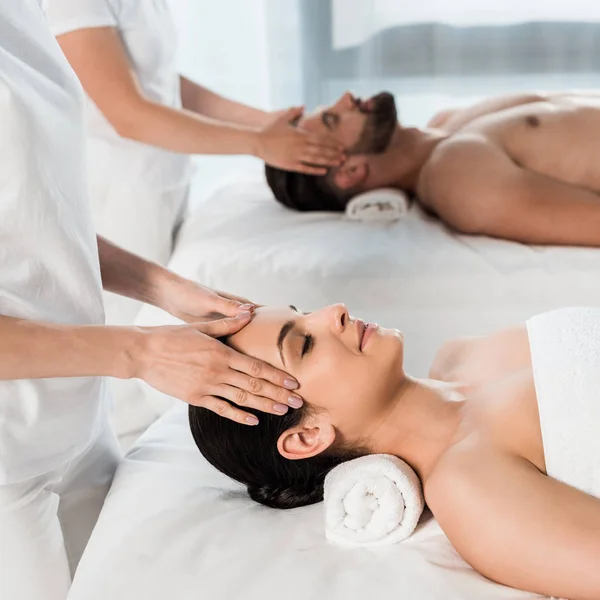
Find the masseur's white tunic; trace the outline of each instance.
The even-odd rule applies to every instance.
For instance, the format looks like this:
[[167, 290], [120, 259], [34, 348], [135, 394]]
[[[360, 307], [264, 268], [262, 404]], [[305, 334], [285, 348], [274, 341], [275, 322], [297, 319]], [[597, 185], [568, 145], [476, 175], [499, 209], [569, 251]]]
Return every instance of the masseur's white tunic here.
[[[97, 232], [123, 247], [150, 260], [165, 264], [171, 255], [173, 232], [181, 220], [187, 197], [192, 165], [190, 157], [122, 138], [90, 100], [87, 113], [89, 181], [94, 220]], [[102, 27], [115, 27], [125, 47], [139, 83], [146, 97], [158, 103], [175, 108], [181, 108], [179, 75], [176, 66], [177, 37], [167, 0], [45, 0], [46, 12], [53, 32], [56, 36], [82, 29]], [[106, 300], [107, 323], [131, 324], [139, 307], [139, 303], [109, 295]]]
[[[103, 320], [102, 294], [97, 247], [86, 190], [84, 147], [83, 94], [79, 84], [51, 34], [38, 0], [0, 0], [0, 315], [68, 324], [101, 324]], [[70, 580], [68, 559], [73, 567], [93, 523], [115, 467], [117, 450], [106, 420], [109, 392], [103, 378], [67, 378], [50, 380], [0, 381], [0, 599], [63, 599]]]

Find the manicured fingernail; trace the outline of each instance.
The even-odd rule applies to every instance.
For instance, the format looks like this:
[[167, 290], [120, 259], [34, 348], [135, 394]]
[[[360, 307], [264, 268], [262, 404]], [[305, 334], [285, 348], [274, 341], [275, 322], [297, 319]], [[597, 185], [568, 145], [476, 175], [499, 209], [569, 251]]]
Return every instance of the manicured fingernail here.
[[284, 386], [288, 389], [293, 390], [297, 389], [299, 387], [298, 383], [294, 380], [290, 379], [286, 379], [284, 382]]
[[292, 408], [296, 408], [296, 409], [300, 408], [303, 404], [303, 400], [299, 396], [293, 395], [289, 397], [288, 402], [288, 403]]
[[253, 416], [247, 416], [245, 420], [247, 424], [252, 425], [258, 425], [259, 421], [257, 417]]
[[247, 311], [245, 311], [240, 313], [234, 318], [241, 319], [246, 319], [251, 317], [251, 313]]
[[246, 311], [252, 312], [257, 307], [253, 304], [243, 304], [240, 308], [241, 310]]
[[277, 413], [282, 415], [287, 413], [289, 409], [289, 407], [281, 404], [276, 404], [273, 406], [273, 410]]

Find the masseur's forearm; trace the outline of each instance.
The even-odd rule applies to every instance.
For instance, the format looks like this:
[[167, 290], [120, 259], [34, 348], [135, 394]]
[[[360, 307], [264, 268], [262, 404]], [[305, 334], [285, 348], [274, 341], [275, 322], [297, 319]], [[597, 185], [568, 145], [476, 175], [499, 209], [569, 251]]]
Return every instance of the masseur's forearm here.
[[218, 121], [184, 109], [176, 109], [147, 100], [140, 100], [128, 114], [113, 124], [120, 136], [175, 152], [187, 154], [208, 154], [217, 155], [240, 154], [258, 156], [260, 151], [260, 132], [256, 129]]
[[64, 377], [97, 376], [110, 376], [124, 378], [132, 376], [134, 368], [132, 357], [135, 344], [136, 330], [122, 327], [88, 326], [70, 326], [24, 320], [0, 315], [0, 380], [30, 379]]
[[262, 128], [268, 124], [270, 116], [268, 112], [228, 99], [185, 77], [180, 76], [182, 105], [185, 109], [219, 121], [255, 128]]
[[179, 276], [157, 264], [146, 260], [115, 245], [101, 236], [97, 236], [100, 265], [103, 288], [108, 291], [165, 309], [165, 299], [161, 296], [161, 292], [168, 288], [169, 284], [175, 284], [182, 280]]

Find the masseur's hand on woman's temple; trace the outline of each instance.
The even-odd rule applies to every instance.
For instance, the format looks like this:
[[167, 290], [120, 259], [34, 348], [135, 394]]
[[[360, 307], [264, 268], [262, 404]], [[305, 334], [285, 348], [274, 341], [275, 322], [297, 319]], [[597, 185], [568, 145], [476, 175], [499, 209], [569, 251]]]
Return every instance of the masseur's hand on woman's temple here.
[[340, 166], [344, 159], [344, 148], [336, 139], [331, 136], [308, 131], [290, 124], [303, 114], [303, 108], [294, 108], [275, 114], [273, 122], [268, 125], [258, 134], [259, 140], [258, 156], [270, 165], [281, 169], [315, 175], [324, 175], [330, 167]]
[[[265, 412], [280, 414], [286, 413], [290, 406], [297, 408], [302, 404], [301, 398], [289, 390], [298, 388], [297, 382], [285, 373], [265, 363], [237, 352], [216, 339], [239, 331], [251, 321], [251, 313], [245, 312], [236, 317], [207, 322], [173, 326], [138, 328], [137, 349], [133, 354], [135, 363], [134, 376], [143, 380], [159, 391], [178, 398], [190, 404], [207, 408], [222, 416], [244, 424], [255, 425], [259, 422], [255, 416], [243, 411], [243, 407], [249, 407]], [[224, 398], [241, 407], [237, 408], [222, 398]]]
[[184, 322], [191, 323], [210, 321], [224, 317], [234, 317], [242, 312], [253, 311], [255, 304], [246, 299], [221, 292], [218, 292], [187, 279], [178, 278], [169, 281], [168, 285], [162, 287], [158, 304], [163, 309]]
[[247, 406], [264, 412], [283, 414], [290, 407], [299, 408], [303, 399], [290, 391], [298, 387], [297, 382], [287, 374], [265, 363], [238, 353], [215, 338], [233, 334], [249, 323], [255, 306], [246, 299], [212, 290], [192, 281], [178, 277], [168, 277], [158, 288], [155, 303], [171, 314], [190, 325], [140, 329], [142, 346], [135, 376], [141, 378], [158, 390], [192, 404], [210, 409], [223, 416], [245, 424], [257, 424], [256, 417], [233, 406], [220, 398], [225, 398], [241, 407]]

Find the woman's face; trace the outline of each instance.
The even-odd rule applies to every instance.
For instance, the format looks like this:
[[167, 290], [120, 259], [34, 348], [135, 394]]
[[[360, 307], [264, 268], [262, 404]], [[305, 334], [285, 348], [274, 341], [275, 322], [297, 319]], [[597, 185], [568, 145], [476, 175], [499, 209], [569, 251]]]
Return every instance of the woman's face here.
[[405, 379], [403, 368], [403, 338], [399, 331], [379, 328], [350, 317], [345, 305], [337, 304], [309, 314], [298, 313], [293, 307], [285, 308], [264, 307], [257, 309], [251, 323], [231, 338], [232, 345], [243, 353], [260, 359], [286, 371], [297, 379], [301, 386], [299, 392], [303, 399], [316, 409], [321, 418], [329, 421], [338, 436], [347, 441], [368, 440], [388, 413]]

